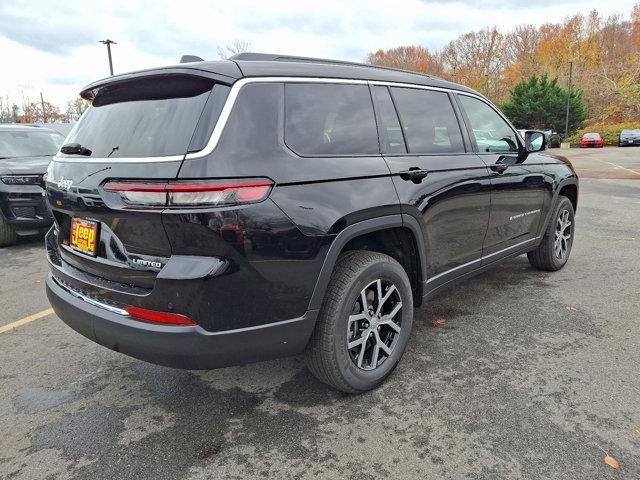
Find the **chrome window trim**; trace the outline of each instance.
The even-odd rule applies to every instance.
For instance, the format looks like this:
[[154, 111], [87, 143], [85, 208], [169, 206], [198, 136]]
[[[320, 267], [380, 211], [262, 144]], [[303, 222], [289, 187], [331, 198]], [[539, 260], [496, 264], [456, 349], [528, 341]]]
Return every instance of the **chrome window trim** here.
[[[88, 157], [74, 157], [60, 156], [60, 152], [53, 157], [53, 161], [60, 162], [95, 163], [149, 163], [178, 161], [205, 157], [215, 150], [226, 125], [241, 89], [246, 85], [256, 83], [274, 83], [278, 82], [289, 83], [317, 83], [354, 84], [376, 86], [383, 86], [429, 90], [465, 95], [479, 99], [495, 110], [481, 95], [450, 88], [398, 82], [340, 78], [275, 76], [269, 77], [246, 77], [238, 80], [233, 84], [207, 144], [202, 150], [181, 155], [149, 157], [94, 158]], [[501, 117], [506, 120], [503, 115], [498, 112]], [[508, 125], [513, 129], [512, 125], [507, 121]]]
[[240, 91], [245, 85], [253, 83], [273, 83], [277, 82], [290, 83], [318, 83], [351, 84], [388, 86], [412, 88], [457, 93], [464, 93], [470, 96], [476, 97], [482, 100], [481, 96], [453, 89], [395, 82], [376, 81], [370, 80], [338, 78], [310, 77], [297, 77], [276, 76], [272, 77], [253, 77], [241, 79], [234, 83], [209, 140], [205, 148], [197, 152], [188, 153], [185, 157], [185, 160], [189, 159], [200, 158], [208, 155], [214, 151], [223, 132]]
[[51, 159], [57, 163], [115, 163], [113, 164], [122, 163], [148, 163], [167, 162], [180, 161], [184, 160], [184, 155], [163, 156], [153, 157], [129, 157], [109, 158], [101, 157], [103, 158], [95, 157], [74, 157], [60, 156], [57, 154]]
[[323, 83], [368, 85], [368, 80], [351, 79], [329, 78], [303, 77], [285, 77], [253, 77], [241, 79], [234, 83], [209, 140], [204, 148], [198, 152], [187, 153], [185, 159], [201, 158], [208, 155], [214, 151], [223, 132], [240, 91], [245, 85], [253, 83]]

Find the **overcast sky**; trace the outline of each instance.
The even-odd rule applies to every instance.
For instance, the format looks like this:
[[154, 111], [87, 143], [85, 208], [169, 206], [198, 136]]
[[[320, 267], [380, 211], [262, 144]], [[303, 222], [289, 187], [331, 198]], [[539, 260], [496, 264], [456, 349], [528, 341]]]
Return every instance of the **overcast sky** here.
[[191, 1], [185, 0], [95, 1], [0, 0], [0, 49], [1, 54], [0, 96], [8, 94], [21, 103], [22, 94], [34, 100], [43, 92], [45, 99], [61, 107], [77, 95], [82, 85], [108, 75], [106, 47], [97, 41], [108, 37], [119, 43], [113, 46], [114, 73], [176, 63], [182, 54], [195, 54], [207, 59], [218, 59], [217, 47], [238, 39], [250, 42], [254, 51], [323, 57], [362, 62], [368, 52], [402, 45], [419, 44], [436, 51], [461, 33], [495, 25], [504, 33], [520, 23], [538, 24], [562, 21], [566, 16], [596, 8], [604, 15], [621, 12], [628, 17], [635, 0], [542, 0], [527, 2], [521, 0], [453, 1], [390, 0], [386, 1], [356, 0], [290, 1], [262, 0]]

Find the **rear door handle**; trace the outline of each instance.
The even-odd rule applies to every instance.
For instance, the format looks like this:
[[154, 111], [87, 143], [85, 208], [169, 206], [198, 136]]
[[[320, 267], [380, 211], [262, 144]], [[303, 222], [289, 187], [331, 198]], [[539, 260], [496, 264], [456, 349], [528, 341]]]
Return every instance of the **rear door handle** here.
[[427, 176], [429, 172], [427, 170], [421, 169], [417, 167], [412, 167], [408, 170], [400, 172], [400, 178], [406, 181], [411, 181], [414, 183], [421, 183], [423, 179]]

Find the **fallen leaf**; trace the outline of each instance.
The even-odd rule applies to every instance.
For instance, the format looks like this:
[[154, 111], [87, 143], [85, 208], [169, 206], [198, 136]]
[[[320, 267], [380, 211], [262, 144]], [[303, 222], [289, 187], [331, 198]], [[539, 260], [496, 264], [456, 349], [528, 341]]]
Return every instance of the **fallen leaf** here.
[[432, 325], [435, 327], [443, 325], [446, 321], [442, 319], [435, 319], [431, 321]]
[[541, 274], [537, 275], [538, 282], [539, 281], [543, 281], [545, 278], [545, 276]]
[[573, 306], [567, 306], [567, 308], [566, 306], [567, 310], [574, 311], [578, 311], [576, 310], [578, 309]]
[[640, 427], [638, 428], [636, 428], [635, 431], [636, 434], [640, 435]]
[[604, 461], [605, 463], [614, 469], [619, 469], [619, 462], [613, 457], [607, 453], [605, 454]]

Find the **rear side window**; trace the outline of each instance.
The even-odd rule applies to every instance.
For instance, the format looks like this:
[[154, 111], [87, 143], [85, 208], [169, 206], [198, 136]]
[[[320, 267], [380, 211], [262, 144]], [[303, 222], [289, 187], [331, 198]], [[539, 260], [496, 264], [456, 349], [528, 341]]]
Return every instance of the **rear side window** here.
[[320, 84], [285, 84], [285, 141], [293, 151], [302, 156], [335, 156], [366, 155], [379, 153], [378, 139], [371, 97], [368, 85]]
[[68, 137], [67, 143], [78, 143], [91, 151], [90, 157], [105, 158], [129, 157], [133, 158], [182, 155], [186, 153], [192, 136], [201, 114], [213, 87], [213, 81], [205, 78], [185, 75], [173, 75], [160, 77], [147, 77], [100, 88], [96, 93], [91, 106], [86, 112]]
[[455, 153], [465, 153], [464, 145], [459, 125], [447, 93], [438, 91], [406, 88], [390, 88], [396, 105], [408, 147], [409, 153], [422, 154]]

